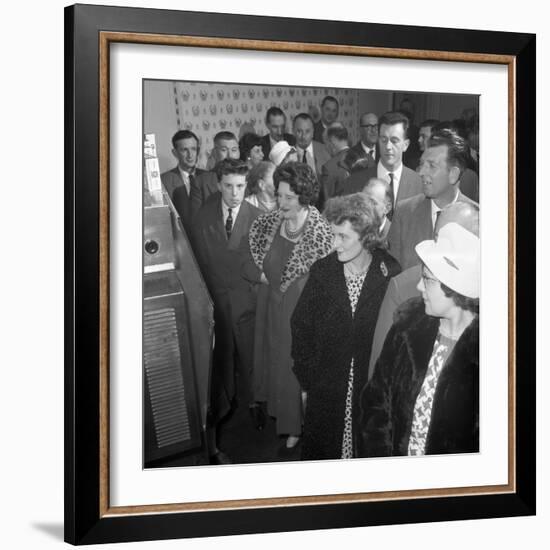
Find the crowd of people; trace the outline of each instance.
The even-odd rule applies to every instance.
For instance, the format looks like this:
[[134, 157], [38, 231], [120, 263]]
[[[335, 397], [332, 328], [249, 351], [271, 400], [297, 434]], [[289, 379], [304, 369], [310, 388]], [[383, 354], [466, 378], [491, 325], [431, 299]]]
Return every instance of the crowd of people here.
[[212, 463], [230, 463], [232, 459], [217, 447], [216, 427], [235, 405], [237, 383], [255, 429], [263, 430], [267, 414], [273, 418], [284, 447], [291, 449], [300, 444], [303, 460], [474, 452], [479, 451], [479, 404], [478, 323], [480, 270], [479, 223], [479, 160], [476, 117], [448, 121], [426, 120], [417, 127], [411, 122], [411, 107], [404, 102], [398, 111], [381, 114], [365, 112], [359, 119], [360, 141], [349, 144], [348, 131], [338, 120], [339, 104], [329, 95], [321, 103], [321, 119], [315, 123], [307, 112], [295, 116], [288, 134], [285, 112], [274, 106], [266, 112], [267, 135], [244, 134], [239, 140], [232, 132], [219, 132], [214, 139], [212, 171], [197, 168], [200, 140], [192, 131], [180, 130], [171, 139], [177, 166], [160, 177], [186, 231], [214, 303], [215, 343], [212, 368], [208, 442]]

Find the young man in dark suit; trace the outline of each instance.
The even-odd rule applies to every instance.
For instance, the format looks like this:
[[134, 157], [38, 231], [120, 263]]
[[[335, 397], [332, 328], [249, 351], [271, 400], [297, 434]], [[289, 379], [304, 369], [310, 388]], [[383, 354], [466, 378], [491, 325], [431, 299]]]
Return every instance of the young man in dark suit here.
[[332, 96], [325, 96], [321, 104], [321, 117], [319, 121], [314, 124], [314, 134], [313, 139], [320, 143], [325, 143], [326, 133], [327, 129], [338, 119], [339, 109], [339, 104], [337, 99]]
[[286, 128], [286, 114], [278, 107], [274, 106], [269, 108], [266, 114], [265, 121], [266, 126], [270, 132], [261, 138], [262, 142], [262, 148], [265, 160], [269, 160], [269, 154], [274, 145], [280, 141], [285, 141], [292, 146], [295, 144], [295, 137], [285, 132]]
[[[235, 385], [236, 364], [239, 370], [240, 392], [246, 405], [251, 407], [251, 412], [255, 414], [251, 379], [253, 354], [256, 293], [252, 284], [241, 277], [241, 266], [250, 228], [253, 222], [262, 212], [244, 199], [248, 169], [246, 162], [233, 159], [225, 159], [216, 165], [219, 192], [210, 196], [200, 210], [194, 221], [195, 247], [197, 258], [214, 303], [215, 342], [211, 381], [209, 446], [213, 463], [225, 463], [229, 460], [215, 445], [215, 425], [230, 412], [233, 400], [237, 393]], [[257, 428], [259, 419], [254, 418]]]
[[408, 131], [408, 118], [399, 112], [390, 112], [384, 114], [379, 121], [378, 141], [380, 158], [376, 166], [353, 173], [343, 184], [343, 195], [362, 191], [367, 182], [372, 178], [384, 179], [390, 186], [390, 193], [392, 197], [392, 209], [387, 216], [391, 220], [396, 207], [400, 201], [418, 194], [422, 192], [422, 183], [420, 177], [412, 170], [403, 164], [403, 155], [409, 146]]
[[172, 153], [178, 162], [177, 166], [171, 170], [166, 172], [161, 175], [161, 179], [162, 183], [179, 214], [185, 228], [189, 232], [190, 228], [191, 210], [191, 195], [197, 177], [204, 173], [204, 170], [196, 168], [199, 151], [199, 141], [197, 135], [188, 130], [180, 130], [173, 135], [172, 140], [173, 149]]
[[443, 130], [432, 135], [429, 139], [427, 147], [422, 155], [419, 170], [419, 174], [422, 179], [423, 193], [405, 200], [400, 203], [390, 229], [388, 237], [390, 252], [399, 262], [403, 270], [420, 263], [414, 247], [419, 243], [432, 238], [436, 221], [441, 210], [446, 206], [458, 201], [476, 203], [461, 193], [459, 186], [461, 175], [466, 166], [467, 156], [466, 144], [462, 138], [450, 130]]

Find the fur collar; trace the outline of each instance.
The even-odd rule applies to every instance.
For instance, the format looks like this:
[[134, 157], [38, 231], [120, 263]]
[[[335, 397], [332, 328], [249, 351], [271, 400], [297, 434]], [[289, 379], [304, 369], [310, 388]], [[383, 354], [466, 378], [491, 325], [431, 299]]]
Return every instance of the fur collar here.
[[[285, 292], [294, 281], [307, 273], [314, 262], [331, 252], [333, 236], [330, 226], [315, 207], [311, 206], [302, 238], [296, 243], [282, 272], [280, 291]], [[275, 211], [258, 217], [251, 226], [249, 237], [250, 252], [258, 269], [263, 270], [263, 262], [282, 223], [279, 212]]]

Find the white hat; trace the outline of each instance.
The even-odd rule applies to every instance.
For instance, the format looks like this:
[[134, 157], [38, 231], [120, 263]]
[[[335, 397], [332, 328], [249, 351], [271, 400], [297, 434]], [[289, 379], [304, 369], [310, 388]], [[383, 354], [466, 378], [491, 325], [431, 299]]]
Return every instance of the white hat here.
[[461, 295], [472, 298], [479, 298], [480, 282], [480, 242], [478, 237], [458, 224], [453, 222], [445, 225], [438, 233], [437, 241], [427, 240], [416, 245], [415, 250], [422, 261], [440, 282]]
[[294, 149], [294, 148], [289, 145], [287, 141], [279, 141], [274, 145], [269, 154], [269, 160], [277, 166], [279, 166], [289, 152]]

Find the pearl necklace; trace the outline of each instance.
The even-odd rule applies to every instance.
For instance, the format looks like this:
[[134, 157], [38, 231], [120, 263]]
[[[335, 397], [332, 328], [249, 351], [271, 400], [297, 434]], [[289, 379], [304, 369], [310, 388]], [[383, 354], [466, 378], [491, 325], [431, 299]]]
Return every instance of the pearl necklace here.
[[296, 240], [301, 234], [304, 230], [305, 226], [305, 220], [304, 222], [297, 230], [293, 231], [290, 228], [289, 220], [287, 219], [284, 224], [285, 232], [287, 236], [290, 240]]

